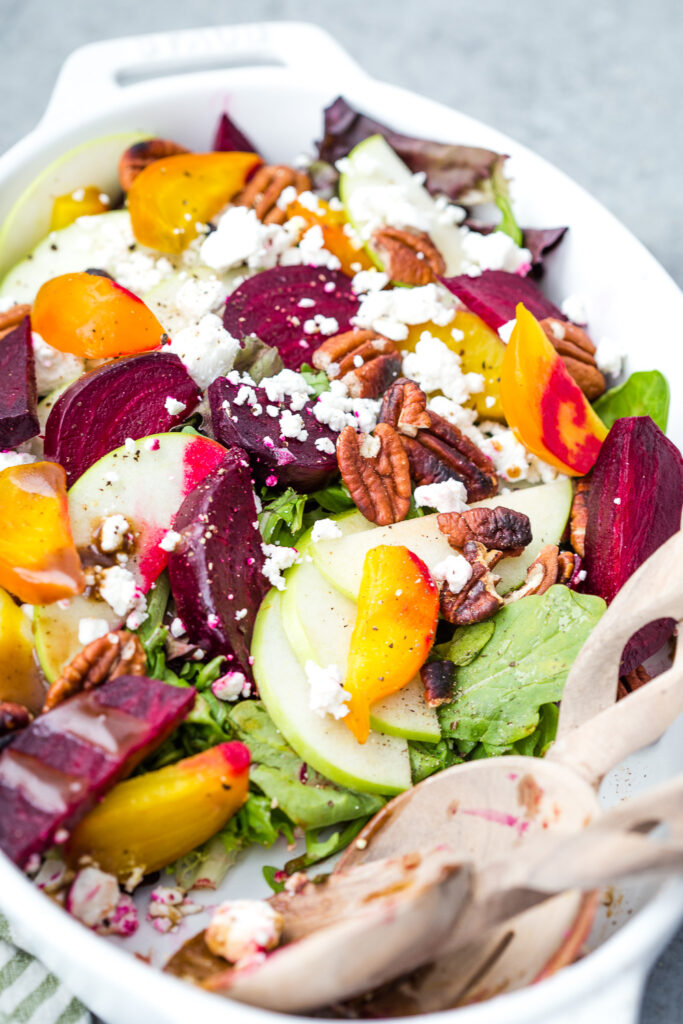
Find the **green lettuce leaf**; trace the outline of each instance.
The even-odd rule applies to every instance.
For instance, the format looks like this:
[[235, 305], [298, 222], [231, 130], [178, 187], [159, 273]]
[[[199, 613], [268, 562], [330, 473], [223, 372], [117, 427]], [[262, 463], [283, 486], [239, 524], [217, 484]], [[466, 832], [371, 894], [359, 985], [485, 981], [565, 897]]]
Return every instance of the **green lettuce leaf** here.
[[541, 706], [560, 700], [569, 670], [578, 652], [605, 610], [605, 604], [600, 598], [576, 593], [561, 585], [554, 585], [543, 596], [531, 596], [505, 606], [494, 616], [494, 634], [474, 660], [456, 670], [455, 696], [452, 702], [438, 710], [442, 733], [446, 738], [486, 744], [489, 748], [506, 748], [531, 735], [539, 725]]
[[501, 214], [501, 219], [495, 230], [507, 234], [519, 247], [523, 246], [523, 233], [515, 218], [510, 199], [509, 184], [503, 173], [503, 163], [499, 161], [494, 166], [491, 178], [491, 185], [494, 201]]
[[321, 371], [315, 370], [308, 362], [301, 365], [298, 371], [304, 378], [309, 387], [313, 389], [313, 394], [311, 397], [317, 397], [322, 393], [330, 390], [330, 381], [325, 371]]
[[474, 660], [493, 635], [495, 627], [493, 619], [471, 625], [458, 627], [449, 642], [438, 646], [434, 650], [442, 660], [451, 660], [456, 666], [466, 666]]
[[594, 409], [607, 428], [611, 427], [617, 419], [635, 416], [650, 416], [663, 432], [666, 432], [668, 417], [670, 397], [669, 385], [665, 377], [657, 370], [635, 372], [622, 384], [605, 392], [594, 404]]
[[276, 375], [285, 367], [278, 350], [274, 347], [268, 345], [255, 335], [246, 335], [240, 342], [240, 348], [234, 360], [233, 369], [248, 373], [254, 383], [259, 384], [263, 378]]
[[414, 785], [431, 775], [457, 764], [462, 763], [463, 759], [444, 739], [435, 744], [430, 744], [410, 740], [408, 744], [412, 781]]

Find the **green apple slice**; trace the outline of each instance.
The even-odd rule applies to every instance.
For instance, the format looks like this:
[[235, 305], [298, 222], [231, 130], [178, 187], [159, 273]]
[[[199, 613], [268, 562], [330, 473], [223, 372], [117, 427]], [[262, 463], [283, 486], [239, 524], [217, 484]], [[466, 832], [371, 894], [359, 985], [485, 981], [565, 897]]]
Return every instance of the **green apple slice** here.
[[84, 646], [79, 640], [79, 624], [82, 618], [105, 619], [112, 630], [120, 627], [122, 621], [104, 601], [78, 596], [66, 602], [60, 602], [35, 608], [33, 625], [36, 653], [41, 667], [50, 684], [59, 676], [64, 667], [70, 663]]
[[[302, 666], [310, 659], [323, 666], [336, 664], [345, 674], [350, 641], [357, 615], [356, 604], [341, 593], [324, 578], [312, 561], [307, 561], [304, 548], [304, 560], [288, 573], [286, 589], [281, 598], [282, 622], [290, 644]], [[435, 743], [441, 739], [441, 733], [436, 713], [425, 701], [420, 678], [415, 678], [406, 686], [371, 707], [371, 727], [375, 731], [411, 739]]]
[[305, 673], [287, 640], [280, 614], [281, 605], [279, 591], [271, 590], [262, 603], [256, 620], [252, 646], [254, 676], [262, 699], [271, 717], [289, 744], [301, 758], [332, 781], [358, 791], [394, 795], [410, 787], [411, 777], [407, 743], [403, 739], [371, 732], [365, 744], [359, 744], [344, 723], [329, 716], [321, 717], [309, 708], [309, 686]]
[[[440, 223], [435, 214], [435, 200], [425, 188], [416, 181], [412, 173], [381, 135], [374, 135], [364, 140], [354, 147], [345, 159], [339, 183], [339, 192], [348, 219], [362, 238], [366, 239], [377, 219], [377, 212], [382, 210], [393, 186], [407, 192], [410, 205], [423, 213], [430, 225], [429, 235], [443, 256], [446, 266], [446, 277], [460, 273], [462, 259], [460, 235], [455, 225]], [[382, 263], [376, 251], [366, 241], [366, 250], [375, 264], [382, 270]]]
[[[310, 553], [318, 569], [335, 587], [352, 600], [357, 600], [365, 555], [370, 549], [383, 544], [405, 545], [426, 563], [430, 570], [454, 551], [438, 528], [437, 513], [338, 539], [319, 541], [310, 545]], [[533, 539], [521, 555], [514, 558], [505, 558], [496, 567], [496, 572], [501, 578], [498, 591], [505, 593], [519, 586], [524, 581], [528, 567], [537, 557], [542, 547], [548, 544], [557, 544], [563, 535], [570, 511], [572, 499], [572, 483], [568, 477], [560, 477], [552, 482], [494, 497], [472, 504], [471, 508], [503, 506], [526, 514], [530, 520]]]
[[[117, 202], [122, 192], [118, 177], [118, 161], [128, 147], [151, 136], [140, 132], [127, 132], [89, 140], [63, 154], [47, 166], [25, 189], [11, 208], [0, 229], [0, 275], [5, 273], [32, 250], [50, 231], [54, 200], [81, 187], [94, 186], [109, 196], [113, 203]], [[16, 295], [17, 301], [32, 301], [20, 298]]]

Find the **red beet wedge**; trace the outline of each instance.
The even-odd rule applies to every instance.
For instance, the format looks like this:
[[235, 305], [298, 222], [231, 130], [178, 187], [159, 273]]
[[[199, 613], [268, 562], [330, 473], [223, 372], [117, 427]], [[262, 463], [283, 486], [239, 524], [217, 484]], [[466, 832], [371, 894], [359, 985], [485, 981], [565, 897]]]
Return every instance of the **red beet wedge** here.
[[235, 447], [227, 452], [224, 459], [185, 499], [175, 519], [174, 528], [182, 537], [169, 556], [168, 565], [172, 591], [177, 611], [191, 640], [212, 655], [225, 655], [230, 668], [250, 676], [250, 646], [256, 614], [269, 585], [262, 571], [265, 562], [259, 530], [249, 462], [244, 451]]
[[[584, 589], [610, 602], [626, 581], [647, 558], [680, 528], [683, 505], [683, 460], [679, 451], [649, 417], [627, 417], [616, 421], [604, 442], [593, 470], [588, 505], [584, 568], [587, 574]], [[628, 674], [661, 647], [672, 633], [675, 623], [671, 620], [660, 620], [643, 628], [629, 641], [622, 659], [621, 674]]]
[[517, 274], [500, 271], [486, 270], [481, 275], [474, 277], [463, 275], [450, 278], [442, 278], [442, 283], [490, 327], [497, 331], [502, 325], [515, 318], [516, 305], [520, 302], [538, 319], [551, 317], [562, 320], [568, 319], [540, 290], [529, 278], [522, 277]]
[[257, 149], [226, 113], [222, 113], [218, 124], [212, 147], [214, 151], [231, 152], [229, 151], [257, 153]]
[[[319, 267], [297, 266], [283, 266], [262, 272], [244, 281], [227, 299], [224, 315], [224, 326], [232, 336], [239, 339], [254, 333], [267, 344], [277, 348], [286, 367], [297, 371], [304, 362], [310, 362], [313, 351], [325, 340], [326, 335], [344, 332], [351, 328], [351, 319], [357, 312], [358, 300], [351, 286], [351, 280], [344, 273]], [[316, 317], [324, 318], [322, 334], [315, 324]]]
[[40, 429], [37, 414], [37, 395], [30, 318], [26, 317], [16, 328], [0, 340], [0, 379], [2, 383], [0, 390], [0, 449], [11, 448], [37, 435]]
[[[45, 457], [62, 465], [66, 469], [68, 487], [72, 485], [93, 463], [109, 452], [123, 445], [127, 438], [138, 439], [153, 434], [166, 432], [189, 417], [201, 399], [201, 393], [177, 356], [171, 353], [151, 352], [107, 363], [75, 381], [58, 399], [48, 417], [45, 434]], [[181, 403], [183, 408], [175, 412], [175, 402]]]
[[59, 833], [73, 827], [117, 781], [128, 775], [141, 760], [164, 740], [183, 719], [194, 703], [195, 691], [139, 676], [120, 676], [93, 690], [80, 693], [37, 719], [13, 740], [0, 756], [0, 849], [18, 866], [23, 867], [33, 854], [40, 854], [52, 844], [66, 839]]

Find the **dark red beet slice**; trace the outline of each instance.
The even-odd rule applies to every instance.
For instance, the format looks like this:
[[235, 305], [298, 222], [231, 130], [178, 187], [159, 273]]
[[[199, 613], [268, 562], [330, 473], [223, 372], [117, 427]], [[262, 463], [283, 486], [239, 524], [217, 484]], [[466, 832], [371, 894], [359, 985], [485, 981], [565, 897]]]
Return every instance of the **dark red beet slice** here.
[[[247, 452], [256, 481], [270, 485], [291, 486], [305, 494], [325, 487], [337, 473], [336, 442], [337, 435], [314, 417], [311, 402], [298, 411], [308, 435], [304, 441], [280, 436], [279, 419], [266, 413], [266, 406], [276, 406], [281, 413], [290, 408], [290, 401], [270, 403], [265, 390], [259, 387], [251, 388], [255, 400], [262, 410], [254, 416], [253, 407], [247, 404], [236, 404], [242, 385], [231, 383], [227, 378], [218, 378], [209, 387], [208, 392], [214, 438], [228, 447], [241, 447]], [[332, 451], [322, 452], [317, 449], [315, 442], [326, 439]]]
[[262, 571], [265, 560], [259, 531], [249, 463], [245, 452], [236, 447], [227, 452], [223, 461], [186, 497], [175, 519], [174, 530], [180, 533], [181, 538], [168, 560], [171, 587], [177, 611], [191, 640], [213, 655], [224, 654], [231, 668], [251, 677], [250, 648], [255, 616], [269, 585]]
[[[172, 353], [153, 352], [121, 359], [101, 366], [76, 381], [61, 395], [48, 416], [45, 435], [45, 457], [62, 465], [66, 469], [68, 487], [72, 485], [92, 464], [108, 452], [124, 444], [127, 437], [137, 439], [156, 433], [165, 432], [187, 419], [201, 399], [201, 393], [178, 357]], [[170, 413], [164, 405], [169, 397], [185, 404], [185, 408], [178, 413]]]
[[[683, 504], [683, 460], [679, 451], [648, 416], [617, 419], [604, 442], [593, 470], [588, 506], [584, 568], [587, 574], [584, 589], [610, 602], [626, 581], [645, 560], [679, 529]], [[619, 675], [626, 675], [659, 649], [672, 633], [675, 623], [667, 619], [646, 626], [631, 639], [624, 653]]]
[[257, 149], [243, 132], [237, 126], [227, 114], [223, 113], [220, 118], [216, 131], [212, 147], [214, 151], [230, 152], [234, 151], [239, 152], [258, 153]]
[[464, 275], [448, 278], [442, 278], [442, 283], [470, 309], [495, 330], [514, 318], [517, 304], [521, 302], [538, 319], [550, 317], [566, 320], [564, 315], [540, 290], [531, 280], [513, 273], [488, 270], [475, 277]]
[[0, 449], [11, 448], [37, 435], [40, 429], [37, 414], [37, 395], [30, 318], [26, 317], [16, 328], [0, 340], [0, 379], [2, 383], [0, 390]]
[[183, 719], [194, 703], [195, 691], [139, 676], [122, 676], [105, 683], [97, 689], [80, 693], [37, 719], [5, 748], [0, 756], [0, 849], [16, 864], [23, 867], [33, 854], [40, 854], [54, 842], [62, 841], [58, 831], [71, 829], [96, 803], [113, 784], [126, 775], [153, 749], [162, 743]]
[[358, 311], [358, 299], [352, 289], [350, 278], [341, 272], [318, 267], [286, 266], [267, 270], [244, 281], [227, 299], [224, 315], [224, 326], [233, 337], [240, 339], [254, 333], [265, 343], [277, 348], [287, 368], [298, 370], [303, 363], [311, 361], [312, 353], [326, 339], [322, 333], [306, 333], [304, 324], [318, 315], [335, 320], [337, 325], [330, 333], [336, 334], [351, 329], [351, 319]]

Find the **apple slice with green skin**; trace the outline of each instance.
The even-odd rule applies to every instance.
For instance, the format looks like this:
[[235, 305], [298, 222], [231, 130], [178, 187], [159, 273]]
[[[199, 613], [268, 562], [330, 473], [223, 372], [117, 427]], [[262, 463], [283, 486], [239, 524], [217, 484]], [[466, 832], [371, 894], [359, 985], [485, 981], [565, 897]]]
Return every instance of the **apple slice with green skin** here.
[[[304, 559], [288, 573], [286, 590], [282, 593], [281, 604], [282, 622], [290, 644], [302, 666], [310, 659], [322, 666], [335, 664], [345, 673], [351, 635], [356, 621], [357, 605], [341, 593], [324, 578], [312, 561], [306, 561], [306, 546], [300, 542], [299, 549]], [[435, 743], [442, 737], [435, 710], [426, 704], [420, 678], [415, 678], [408, 685], [373, 705], [370, 718], [371, 728], [376, 731], [409, 739]]]
[[[422, 185], [416, 182], [412, 173], [381, 135], [374, 135], [357, 144], [346, 157], [339, 183], [339, 192], [348, 220], [364, 240], [367, 240], [371, 219], [376, 222], [378, 209], [382, 210], [382, 200], [391, 195], [389, 190], [392, 186], [408, 191], [411, 205], [424, 212], [427, 217], [434, 212], [435, 200]], [[453, 224], [440, 224], [434, 216], [429, 233], [430, 237], [441, 253], [446, 264], [445, 276], [460, 274], [462, 258], [459, 232]], [[365, 249], [378, 268], [383, 269], [383, 264], [370, 242], [366, 241]]]
[[36, 655], [48, 682], [52, 683], [61, 673], [64, 667], [70, 663], [84, 646], [79, 640], [79, 624], [82, 618], [88, 618], [106, 620], [111, 630], [120, 628], [122, 620], [105, 602], [80, 595], [68, 601], [35, 607], [33, 627]]
[[[438, 528], [437, 513], [346, 537], [311, 543], [310, 553], [318, 569], [337, 589], [353, 600], [357, 600], [365, 555], [372, 548], [382, 544], [404, 545], [424, 561], [430, 570], [453, 552], [446, 537]], [[551, 482], [501, 495], [472, 504], [470, 508], [503, 506], [526, 514], [530, 520], [533, 540], [519, 557], [503, 559], [496, 567], [496, 573], [502, 578], [497, 588], [500, 593], [505, 593], [519, 586], [524, 581], [528, 567], [537, 557], [543, 545], [560, 543], [569, 516], [572, 499], [572, 484], [569, 478], [561, 477]]]
[[55, 199], [82, 187], [95, 186], [108, 196], [114, 205], [123, 193], [118, 178], [118, 161], [128, 147], [150, 136], [139, 132], [127, 132], [89, 140], [61, 155], [46, 167], [25, 189], [11, 208], [0, 229], [0, 275], [5, 273], [32, 250], [50, 231], [53, 206]]
[[270, 716], [289, 744], [302, 759], [332, 781], [358, 791], [394, 795], [410, 787], [411, 777], [407, 741], [396, 737], [372, 732], [364, 746], [358, 743], [344, 723], [329, 716], [321, 717], [309, 707], [310, 688], [305, 673], [289, 643], [282, 624], [279, 591], [271, 590], [264, 600], [257, 616], [252, 646], [254, 675], [261, 697]]

